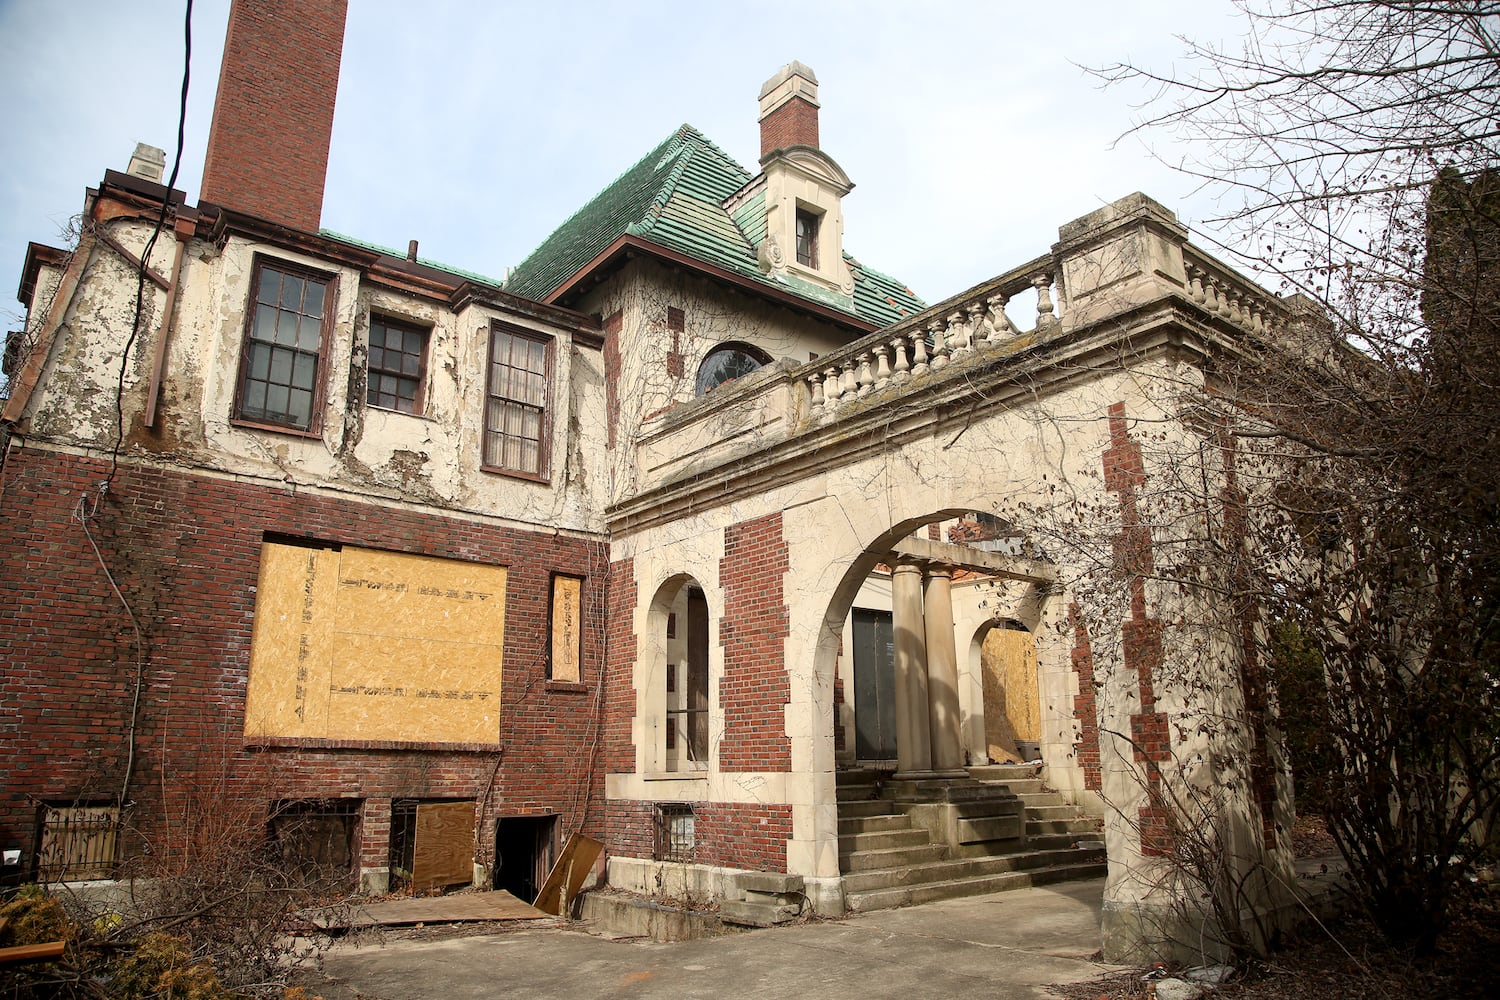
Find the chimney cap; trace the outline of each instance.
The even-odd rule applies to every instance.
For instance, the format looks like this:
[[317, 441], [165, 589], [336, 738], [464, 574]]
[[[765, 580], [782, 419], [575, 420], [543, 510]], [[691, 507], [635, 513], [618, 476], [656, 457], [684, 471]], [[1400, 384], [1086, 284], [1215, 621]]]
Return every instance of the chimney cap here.
[[765, 82], [758, 97], [763, 100], [794, 77], [801, 77], [811, 87], [791, 88], [793, 90], [800, 90], [802, 96], [816, 103], [817, 88], [818, 82], [814, 71], [804, 63], [794, 60], [785, 65], [775, 74]]
[[128, 162], [126, 173], [158, 184], [162, 183], [166, 158], [164, 150], [142, 142], [138, 143]]

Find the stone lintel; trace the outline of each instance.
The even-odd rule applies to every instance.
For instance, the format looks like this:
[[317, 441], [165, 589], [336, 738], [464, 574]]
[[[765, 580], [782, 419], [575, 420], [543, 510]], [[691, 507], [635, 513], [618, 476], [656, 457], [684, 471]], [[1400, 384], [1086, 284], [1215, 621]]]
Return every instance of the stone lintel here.
[[1057, 573], [1055, 567], [1037, 560], [991, 552], [960, 545], [918, 538], [907, 538], [898, 543], [892, 551], [895, 555], [977, 571], [990, 575], [1037, 584], [1050, 584], [1057, 581]]

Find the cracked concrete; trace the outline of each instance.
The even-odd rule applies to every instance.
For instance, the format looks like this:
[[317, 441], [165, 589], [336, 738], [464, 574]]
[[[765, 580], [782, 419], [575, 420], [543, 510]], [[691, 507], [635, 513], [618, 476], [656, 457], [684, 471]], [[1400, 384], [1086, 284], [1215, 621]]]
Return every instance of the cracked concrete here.
[[669, 944], [610, 940], [565, 927], [528, 927], [508, 933], [430, 941], [402, 940], [372, 947], [339, 945], [327, 954], [324, 971], [330, 981], [307, 985], [329, 1000], [421, 1000], [550, 996], [656, 998], [795, 995], [803, 999], [989, 995], [1014, 1000], [1049, 997], [1045, 984], [1085, 980], [1112, 968], [1090, 958], [1099, 947], [1102, 878], [863, 914], [848, 918]]

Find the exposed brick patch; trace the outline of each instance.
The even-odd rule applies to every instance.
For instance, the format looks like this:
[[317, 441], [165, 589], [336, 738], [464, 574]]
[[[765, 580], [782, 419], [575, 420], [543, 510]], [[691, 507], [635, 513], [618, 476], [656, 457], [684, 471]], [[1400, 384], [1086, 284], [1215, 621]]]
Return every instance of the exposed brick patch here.
[[[594, 760], [598, 729], [593, 700], [547, 689], [545, 675], [551, 573], [584, 576], [582, 677], [591, 689], [600, 680], [605, 630], [604, 586], [609, 552], [604, 542], [517, 530], [257, 485], [123, 465], [88, 525], [145, 635], [146, 657], [131, 798], [136, 802], [127, 850], [164, 835], [163, 811], [180, 815], [205, 788], [272, 799], [364, 798], [360, 854], [383, 866], [380, 799], [472, 798], [480, 803], [479, 858], [491, 857], [497, 816], [557, 814], [562, 832], [601, 833], [602, 768]], [[366, 744], [254, 748], [242, 736], [261, 547], [267, 533], [506, 567], [508, 571], [500, 737], [491, 748]], [[37, 801], [113, 800], [123, 777], [136, 657], [135, 634], [73, 514], [82, 497], [92, 506], [109, 463], [20, 448], [7, 457], [5, 492], [0, 504], [0, 661], [0, 737], [7, 747], [7, 777], [0, 791], [0, 842], [31, 847]]]
[[1074, 714], [1079, 723], [1079, 737], [1075, 751], [1077, 760], [1083, 772], [1085, 789], [1102, 790], [1102, 765], [1097, 718], [1097, 705], [1093, 656], [1088, 634], [1076, 602], [1070, 602], [1069, 618], [1074, 634], [1074, 644], [1071, 651], [1072, 668], [1078, 676], [1078, 693], [1074, 698]]
[[788, 634], [788, 614], [783, 595], [784, 577], [789, 567], [787, 546], [783, 535], [781, 512], [726, 527], [724, 555], [720, 565], [720, 577], [725, 595], [725, 612], [720, 624], [720, 642], [725, 654], [718, 699], [725, 716], [725, 730], [719, 754], [721, 771], [790, 771], [790, 742], [785, 732], [784, 707], [789, 699], [789, 684], [785, 664], [785, 640]]
[[237, 0], [231, 8], [219, 83], [200, 189], [202, 200], [252, 214], [309, 233], [319, 228], [348, 0]]
[[1142, 853], [1148, 856], [1170, 853], [1173, 842], [1169, 819], [1162, 805], [1160, 764], [1172, 759], [1168, 716], [1156, 711], [1155, 675], [1162, 663], [1161, 623], [1147, 615], [1144, 576], [1152, 571], [1153, 557], [1149, 527], [1141, 520], [1136, 491], [1146, 482], [1141, 445], [1130, 438], [1123, 402], [1110, 405], [1108, 415], [1111, 446], [1102, 454], [1106, 488], [1118, 496], [1122, 529], [1113, 544], [1113, 571], [1129, 583], [1132, 615], [1122, 625], [1124, 668], [1136, 675], [1141, 710], [1130, 717], [1134, 759], [1144, 766], [1148, 804], [1140, 807], [1138, 817]]
[[666, 366], [669, 377], [676, 379], [684, 378], [685, 372], [685, 360], [682, 343], [685, 332], [685, 313], [681, 308], [668, 306], [666, 326], [671, 335], [671, 346], [666, 358]]

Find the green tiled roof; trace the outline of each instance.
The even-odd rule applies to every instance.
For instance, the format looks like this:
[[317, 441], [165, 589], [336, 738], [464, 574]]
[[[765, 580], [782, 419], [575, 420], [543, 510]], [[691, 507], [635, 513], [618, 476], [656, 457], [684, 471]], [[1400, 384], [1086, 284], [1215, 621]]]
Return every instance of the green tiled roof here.
[[577, 274], [622, 235], [628, 234], [768, 286], [779, 288], [883, 327], [926, 307], [904, 284], [844, 256], [855, 277], [853, 300], [806, 281], [763, 273], [758, 265], [756, 247], [766, 232], [764, 194], [756, 194], [737, 207], [732, 217], [722, 204], [750, 181], [752, 175], [690, 125], [683, 125], [559, 227], [509, 275], [504, 289], [531, 298], [544, 298]]

